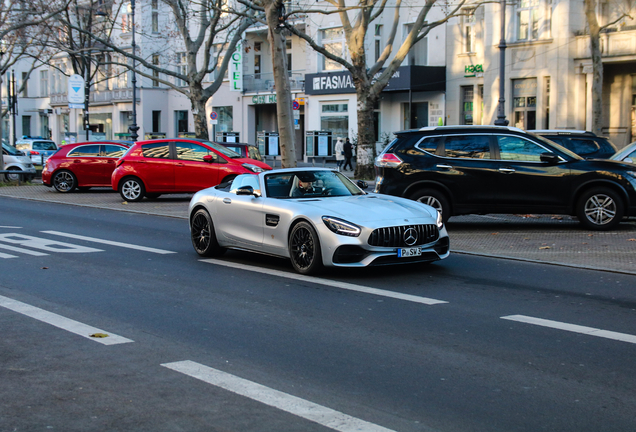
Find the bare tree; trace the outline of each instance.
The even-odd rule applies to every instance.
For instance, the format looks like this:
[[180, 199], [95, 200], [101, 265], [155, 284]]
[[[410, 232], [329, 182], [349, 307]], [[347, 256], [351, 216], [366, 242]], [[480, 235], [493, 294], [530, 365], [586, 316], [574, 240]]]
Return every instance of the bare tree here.
[[619, 12], [617, 17], [604, 25], [600, 25], [597, 16], [597, 4], [596, 0], [584, 0], [585, 13], [590, 33], [590, 46], [593, 70], [592, 79], [592, 132], [598, 135], [602, 135], [603, 107], [603, 97], [602, 93], [604, 69], [602, 61], [602, 53], [600, 43], [600, 36], [603, 31], [627, 17], [634, 18], [628, 13], [636, 7], [636, 3], [628, 4], [628, 2], [616, 2], [615, 7]]
[[[42, 57], [43, 49], [36, 41], [41, 39], [41, 35], [35, 28], [55, 16], [66, 8], [67, 1], [49, 0], [32, 0], [28, 1], [22, 0], [5, 0], [0, 3], [0, 38], [2, 54], [0, 54], [0, 89], [2, 85], [2, 76], [22, 58], [31, 57], [32, 61], [27, 76], [28, 77]], [[0, 108], [0, 139], [2, 136], [3, 120], [7, 110]], [[2, 152], [0, 152], [0, 169], [4, 168]], [[26, 81], [24, 79], [19, 90], [23, 91]]]
[[[389, 7], [387, 0], [357, 0], [357, 4], [343, 0], [324, 0], [332, 7], [328, 10], [311, 8], [303, 10], [289, 11], [284, 18], [297, 14], [335, 14], [339, 16], [342, 25], [348, 52], [344, 56], [338, 55], [325, 48], [309, 35], [283, 20], [285, 27], [294, 34], [303, 39], [316, 51], [331, 60], [340, 64], [351, 73], [357, 96], [358, 128], [357, 162], [355, 174], [356, 178], [372, 179], [374, 174], [375, 139], [374, 134], [374, 108], [383, 90], [415, 44], [426, 36], [432, 29], [445, 23], [452, 17], [460, 13], [461, 9], [468, 0], [460, 0], [452, 6], [438, 0], [425, 0], [407, 36], [401, 44], [395, 42], [400, 22], [400, 16], [409, 6], [402, 4], [402, 0], [398, 0]], [[365, 49], [365, 41], [373, 22], [385, 13], [393, 13], [393, 19], [387, 40], [377, 61], [370, 62]], [[428, 21], [429, 13], [433, 7], [439, 7], [443, 16], [435, 21]]]
[[[205, 106], [207, 102], [221, 86], [233, 53], [241, 40], [243, 33], [254, 21], [255, 12], [245, 9], [237, 11], [230, 8], [225, 0], [159, 0], [170, 9], [171, 15], [166, 26], [150, 38], [140, 32], [140, 37], [154, 47], [150, 53], [147, 48], [131, 52], [121, 37], [121, 31], [127, 31], [120, 26], [118, 33], [118, 17], [121, 12], [114, 7], [103, 20], [114, 26], [115, 31], [112, 35], [91, 33], [85, 29], [81, 29], [73, 23], [69, 23], [71, 28], [90, 35], [95, 42], [124, 58], [133, 59], [137, 62], [136, 73], [173, 89], [186, 96], [190, 100], [195, 124], [196, 137], [208, 139], [208, 132]], [[110, 65], [132, 69], [131, 63], [112, 60]], [[174, 68], [157, 63], [153, 57], [161, 55], [163, 64], [171, 62]], [[210, 80], [210, 74], [214, 74], [214, 78]]]

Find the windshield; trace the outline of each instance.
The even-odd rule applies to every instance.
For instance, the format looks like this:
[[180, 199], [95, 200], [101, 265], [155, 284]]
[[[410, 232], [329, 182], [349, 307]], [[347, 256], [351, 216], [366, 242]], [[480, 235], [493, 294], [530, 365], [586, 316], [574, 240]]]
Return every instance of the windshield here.
[[24, 156], [24, 153], [17, 149], [13, 147], [3, 143], [2, 147], [4, 153], [13, 156]]
[[539, 140], [545, 143], [546, 143], [569, 156], [574, 159], [578, 159], [582, 160], [583, 158], [570, 150], [555, 142], [533, 133], [527, 132], [532, 135]]
[[36, 150], [42, 150], [46, 151], [53, 150], [57, 150], [57, 147], [55, 143], [51, 141], [34, 141], [33, 144], [33, 149]]
[[224, 156], [231, 158], [241, 158], [242, 156], [234, 151], [220, 144], [213, 142], [207, 141], [202, 142]]
[[281, 199], [296, 198], [337, 197], [359, 195], [366, 194], [354, 184], [345, 176], [338, 172], [326, 170], [308, 170], [280, 173], [276, 173], [265, 176], [265, 186], [268, 197]]

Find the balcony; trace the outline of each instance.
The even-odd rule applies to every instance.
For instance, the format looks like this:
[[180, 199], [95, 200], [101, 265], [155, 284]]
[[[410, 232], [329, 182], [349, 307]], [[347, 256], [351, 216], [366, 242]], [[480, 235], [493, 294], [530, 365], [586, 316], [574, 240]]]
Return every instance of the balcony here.
[[[600, 34], [600, 43], [603, 61], [605, 63], [628, 61], [636, 61], [636, 29], [631, 26], [618, 31], [611, 31]], [[576, 38], [576, 59], [587, 59], [591, 58], [589, 35], [583, 35], [579, 34]]]
[[[275, 92], [274, 75], [273, 73], [262, 73], [260, 74], [255, 74], [243, 75], [243, 88], [244, 92], [269, 93]], [[290, 86], [292, 92], [303, 92], [305, 82], [304, 73], [301, 73], [290, 71], [288, 75]]]
[[[113, 103], [128, 102], [132, 102], [132, 88], [122, 88], [124, 89], [102, 90], [98, 90], [92, 89], [89, 95], [89, 106], [108, 105]], [[68, 103], [67, 93], [51, 94], [50, 97], [50, 105], [53, 106], [67, 105]]]

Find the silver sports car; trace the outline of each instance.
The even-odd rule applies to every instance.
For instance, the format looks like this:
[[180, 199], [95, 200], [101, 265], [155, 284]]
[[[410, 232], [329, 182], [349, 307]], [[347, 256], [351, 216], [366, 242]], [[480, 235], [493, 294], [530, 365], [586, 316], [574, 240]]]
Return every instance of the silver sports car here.
[[403, 263], [429, 262], [446, 258], [449, 254], [449, 238], [440, 214], [432, 207], [412, 200], [380, 194], [368, 194], [341, 173], [325, 168], [295, 168], [240, 175], [230, 182], [200, 191], [193, 196], [189, 208], [190, 229], [193, 246], [199, 255], [208, 257], [222, 254], [227, 249], [239, 249], [289, 258], [295, 270], [303, 274], [315, 273], [321, 266], [354, 267]]

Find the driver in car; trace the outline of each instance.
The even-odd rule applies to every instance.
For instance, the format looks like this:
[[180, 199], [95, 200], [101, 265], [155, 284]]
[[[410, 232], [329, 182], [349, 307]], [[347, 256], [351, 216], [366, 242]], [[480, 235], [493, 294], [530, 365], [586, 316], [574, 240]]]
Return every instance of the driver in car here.
[[311, 176], [311, 178], [308, 176], [302, 176], [298, 175], [298, 184], [296, 188], [292, 192], [291, 197], [302, 197], [306, 195], [313, 194], [316, 192], [314, 188], [313, 183], [315, 181], [315, 177]]

